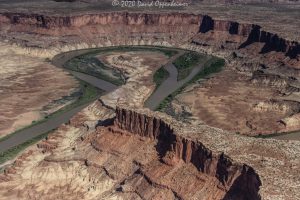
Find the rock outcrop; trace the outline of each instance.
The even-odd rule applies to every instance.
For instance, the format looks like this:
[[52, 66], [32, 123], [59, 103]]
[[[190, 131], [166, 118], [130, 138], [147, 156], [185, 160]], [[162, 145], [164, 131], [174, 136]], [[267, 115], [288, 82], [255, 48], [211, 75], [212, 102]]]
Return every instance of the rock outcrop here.
[[199, 171], [208, 175], [216, 177], [220, 182], [228, 191], [225, 199], [260, 199], [258, 191], [261, 184], [259, 177], [253, 168], [245, 164], [236, 163], [226, 155], [222, 153], [221, 154], [215, 153], [208, 149], [199, 141], [192, 140], [178, 133], [172, 127], [172, 125], [157, 117], [152, 113], [148, 115], [132, 110], [117, 107], [115, 124], [118, 128], [143, 137], [147, 137], [153, 140], [158, 140], [157, 144], [157, 148], [162, 160], [167, 163], [172, 165], [176, 164], [179, 160], [183, 160], [186, 163], [192, 163]]
[[[56, 16], [37, 14], [13, 13], [1, 13], [0, 16], [1, 31], [5, 31], [12, 34], [4, 36], [15, 42], [27, 46], [39, 46], [36, 43], [32, 44], [24, 39], [13, 36], [15, 34], [20, 32], [25, 33], [36, 34], [40, 37], [50, 36], [59, 38], [58, 42], [54, 42], [54, 38], [47, 39], [51, 46], [64, 46], [62, 39], [69, 40], [68, 45], [75, 42], [74, 39], [89, 44], [97, 44], [101, 41], [106, 42], [110, 41], [113, 44], [125, 44], [130, 38], [138, 40], [144, 44], [158, 42], [162, 42], [177, 46], [181, 45], [185, 42], [202, 46], [207, 45], [220, 49], [232, 46], [236, 49], [242, 49], [254, 43], [260, 43], [264, 45], [261, 48], [257, 49], [257, 53], [264, 54], [271, 52], [279, 52], [291, 59], [299, 59], [300, 49], [299, 43], [295, 41], [290, 41], [280, 37], [276, 34], [265, 31], [259, 26], [254, 24], [247, 24], [231, 21], [215, 19], [209, 16], [183, 13], [138, 13], [116, 12], [109, 13], [87, 14], [68, 16]], [[225, 33], [228, 37], [223, 37]], [[213, 39], [214, 41], [208, 42]]]

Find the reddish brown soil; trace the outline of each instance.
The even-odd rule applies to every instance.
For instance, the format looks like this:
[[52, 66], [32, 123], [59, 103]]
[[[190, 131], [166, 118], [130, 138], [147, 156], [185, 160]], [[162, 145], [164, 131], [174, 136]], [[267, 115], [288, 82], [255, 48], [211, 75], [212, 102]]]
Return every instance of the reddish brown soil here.
[[204, 82], [199, 86], [193, 89], [192, 91], [179, 95], [178, 100], [182, 102], [186, 105], [191, 108], [191, 113], [210, 126], [217, 127], [226, 130], [246, 134], [274, 133], [282, 128], [282, 126], [279, 122], [279, 120], [289, 115], [288, 113], [277, 110], [268, 109], [268, 110], [255, 109], [255, 106], [260, 102], [265, 102], [270, 100], [270, 99], [279, 97], [278, 93], [274, 88], [262, 85], [260, 86], [251, 83], [250, 78], [240, 74], [230, 69], [226, 69], [209, 80]]

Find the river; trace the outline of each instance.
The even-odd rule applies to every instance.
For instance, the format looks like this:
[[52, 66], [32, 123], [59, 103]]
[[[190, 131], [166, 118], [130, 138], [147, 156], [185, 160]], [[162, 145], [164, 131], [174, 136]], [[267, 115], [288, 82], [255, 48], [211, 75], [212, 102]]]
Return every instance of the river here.
[[[25, 129], [21, 130], [4, 140], [0, 142], [0, 152], [5, 151], [13, 147], [21, 144], [37, 136], [52, 130], [58, 127], [62, 124], [68, 122], [70, 118], [87, 106], [90, 103], [88, 103], [72, 109], [46, 121]], [[180, 81], [177, 81], [177, 70], [175, 66], [171, 62], [174, 58], [167, 63], [164, 68], [168, 71], [170, 76], [161, 84], [149, 98], [145, 103], [145, 107], [147, 107], [153, 110], [157, 107], [162, 100], [179, 88], [184, 84], [189, 81], [202, 69], [201, 65], [195, 67], [189, 75], [189, 76], [184, 79]], [[68, 70], [71, 74], [80, 79], [98, 88], [107, 92], [110, 92], [119, 87], [111, 83], [89, 75], [81, 73]], [[59, 54], [53, 58], [52, 62], [55, 66], [59, 67], [63, 67], [63, 64], [69, 60], [79, 55], [87, 53], [91, 51], [91, 49], [86, 49], [82, 50], [77, 50]], [[293, 133], [282, 135], [272, 137], [272, 138], [288, 140], [300, 140], [300, 132], [293, 132]], [[175, 56], [176, 58], [179, 54]]]

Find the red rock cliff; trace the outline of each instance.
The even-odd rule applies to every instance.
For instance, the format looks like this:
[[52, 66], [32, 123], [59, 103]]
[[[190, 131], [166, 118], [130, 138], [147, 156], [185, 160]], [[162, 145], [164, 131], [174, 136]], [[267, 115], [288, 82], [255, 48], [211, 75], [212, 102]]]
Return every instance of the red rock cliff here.
[[171, 125], [154, 115], [150, 115], [142, 114], [138, 112], [117, 107], [116, 114], [115, 125], [119, 128], [135, 134], [137, 134], [143, 137], [147, 137], [158, 141], [157, 147], [161, 157], [166, 163], [175, 164], [180, 160], [182, 160], [186, 163], [191, 163], [201, 172], [217, 178], [223, 186], [228, 189], [228, 191], [224, 199], [252, 199], [250, 200], [261, 199], [258, 193], [261, 182], [258, 176], [253, 168], [245, 164], [237, 163], [223, 153], [220, 154], [213, 152], [206, 147], [199, 141], [193, 140], [179, 134], [174, 131]]
[[[22, 32], [42, 35], [78, 37], [77, 41], [91, 42], [101, 37], [112, 40], [119, 37], [137, 38], [147, 40], [147, 38], [153, 40], [160, 40], [174, 43], [191, 42], [200, 45], [204, 43], [207, 44], [206, 37], [201, 37], [203, 35], [213, 36], [212, 40], [219, 40], [219, 43], [213, 42], [208, 45], [220, 45], [220, 40], [223, 47], [226, 43], [234, 41], [236, 48], [244, 48], [253, 43], [264, 43], [263, 47], [259, 51], [259, 53], [267, 53], [271, 51], [281, 52], [292, 59], [299, 58], [300, 50], [300, 46], [298, 42], [286, 40], [276, 34], [264, 31], [260, 26], [253, 24], [242, 24], [237, 22], [213, 19], [212, 17], [205, 15], [198, 15], [183, 13], [137, 13], [115, 12], [109, 13], [89, 14], [70, 16], [51, 16], [35, 14], [9, 13], [4, 13], [0, 14], [0, 29], [10, 32]], [[193, 37], [200, 35], [200, 41]], [[220, 35], [220, 33], [227, 34], [227, 37]]]
[[243, 48], [256, 42], [260, 43], [264, 43], [264, 45], [260, 52], [261, 53], [267, 53], [271, 51], [283, 52], [287, 56], [291, 58], [296, 58], [300, 53], [300, 44], [294, 41], [290, 41], [280, 37], [276, 34], [265, 31], [258, 25], [252, 24], [241, 24], [237, 22], [220, 20], [215, 20], [208, 16], [203, 16], [200, 25], [200, 30], [199, 28], [200, 33], [206, 33], [209, 31], [215, 31], [224, 32], [229, 34], [233, 36], [238, 35], [246, 40], [242, 41], [238, 48]]

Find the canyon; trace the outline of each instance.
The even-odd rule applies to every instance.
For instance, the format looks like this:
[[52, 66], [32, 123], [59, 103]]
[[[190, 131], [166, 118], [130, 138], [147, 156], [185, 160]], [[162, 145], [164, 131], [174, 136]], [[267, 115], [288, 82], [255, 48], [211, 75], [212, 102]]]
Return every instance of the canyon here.
[[[143, 108], [145, 101], [156, 88], [151, 79], [158, 65], [148, 67], [144, 62], [138, 69], [133, 65], [122, 65], [115, 63], [114, 67], [121, 67], [126, 73], [128, 81], [117, 89], [104, 95], [74, 116], [68, 123], [62, 125], [37, 144], [29, 147], [16, 158], [12, 165], [8, 165], [0, 176], [0, 199], [173, 199], [300, 199], [299, 184], [300, 142], [257, 138], [239, 135], [216, 125], [207, 123], [189, 107], [193, 119], [180, 120], [161, 112], [156, 112]], [[226, 77], [222, 81], [237, 80], [250, 90], [255, 91], [265, 86], [267, 93], [261, 93], [267, 97], [251, 107], [262, 112], [284, 110], [285, 112], [279, 120], [281, 133], [300, 129], [299, 110], [300, 42], [284, 38], [277, 34], [265, 30], [258, 25], [214, 18], [206, 15], [179, 12], [163, 13], [113, 12], [69, 15], [71, 16], [2, 12], [0, 16], [0, 36], [4, 44], [15, 48], [16, 52], [40, 59], [50, 59], [58, 53], [79, 49], [127, 45], [146, 45], [175, 47], [214, 55], [226, 59], [226, 65], [224, 70], [203, 83], [208, 94], [202, 93], [201, 83], [194, 82], [176, 97], [177, 107], [187, 107], [184, 97], [199, 94], [209, 104], [215, 101], [214, 96], [209, 94], [210, 88], [212, 94], [221, 88], [214, 89], [215, 79]], [[239, 97], [238, 87], [229, 90]], [[115, 55], [104, 57], [111, 62]], [[237, 78], [227, 78], [233, 73]], [[159, 62], [166, 62], [162, 56]], [[229, 94], [224, 90], [224, 96]], [[265, 119], [263, 113], [260, 118]], [[271, 122], [277, 123], [278, 119]], [[173, 100], [172, 105], [176, 106]]]
[[[243, 52], [250, 48], [256, 49], [252, 52], [261, 55], [267, 59], [269, 55], [278, 60], [284, 56], [286, 58], [284, 63], [293, 68], [299, 66], [299, 61], [300, 46], [298, 42], [284, 39], [275, 34], [262, 30], [260, 26], [253, 24], [242, 24], [237, 22], [221, 20], [216, 20], [206, 15], [200, 15], [181, 13], [165, 13], [167, 14], [110, 12], [108, 13], [68, 16], [48, 16], [37, 14], [11, 13], [1, 13], [0, 18], [2, 35], [3, 39], [23, 46], [37, 51], [40, 47], [43, 52], [42, 40], [44, 46], [49, 46], [44, 50], [51, 53], [51, 48], [63, 48], [68, 46], [79, 45], [77, 39], [84, 45], [88, 47], [100, 46], [105, 44], [120, 45], [135, 42], [139, 44], [167, 44], [175, 46], [185, 45], [189, 45], [216, 52], [216, 51], [229, 50], [239, 49]], [[26, 40], [26, 36], [30, 37], [30, 34], [34, 34], [38, 37], [36, 41]], [[112, 38], [106, 33], [114, 33], [114, 38]]]

